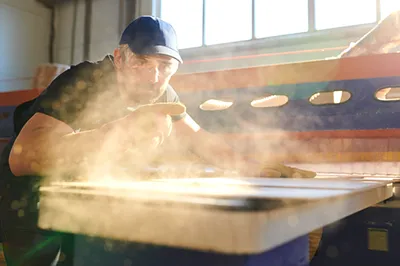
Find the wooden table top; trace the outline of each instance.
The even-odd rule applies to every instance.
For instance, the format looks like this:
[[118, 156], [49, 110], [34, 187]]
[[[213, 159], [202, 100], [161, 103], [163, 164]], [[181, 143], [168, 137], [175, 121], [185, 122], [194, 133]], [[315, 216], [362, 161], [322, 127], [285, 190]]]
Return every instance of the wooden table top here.
[[126, 182], [93, 182], [57, 183], [41, 188], [41, 195], [39, 224], [40, 228], [123, 240], [229, 253], [246, 254], [261, 252], [267, 250], [366, 208], [390, 198], [393, 194], [393, 183], [397, 180], [387, 179], [370, 179], [361, 176], [355, 177], [340, 176], [340, 178], [330, 177], [313, 179], [245, 178], [193, 178], [159, 179], [150, 181]]

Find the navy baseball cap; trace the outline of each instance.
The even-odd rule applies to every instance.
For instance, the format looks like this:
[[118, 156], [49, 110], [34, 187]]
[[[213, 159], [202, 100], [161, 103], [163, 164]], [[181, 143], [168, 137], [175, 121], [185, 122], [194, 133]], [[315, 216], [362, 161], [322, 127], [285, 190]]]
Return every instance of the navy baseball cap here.
[[177, 42], [177, 35], [172, 25], [156, 17], [150, 16], [141, 16], [130, 23], [123, 32], [119, 44], [127, 44], [134, 54], [145, 55], [153, 55], [157, 54], [170, 56], [176, 59], [182, 64], [183, 61], [179, 53]]

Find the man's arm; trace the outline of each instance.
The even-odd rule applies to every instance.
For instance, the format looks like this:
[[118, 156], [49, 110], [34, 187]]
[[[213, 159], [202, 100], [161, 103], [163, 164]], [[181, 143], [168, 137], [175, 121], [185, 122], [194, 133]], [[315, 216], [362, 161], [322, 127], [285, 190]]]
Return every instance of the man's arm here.
[[89, 153], [94, 153], [100, 149], [104, 134], [100, 130], [96, 130], [79, 133], [75, 133], [73, 129], [65, 123], [45, 114], [40, 113], [36, 113], [24, 126], [15, 141], [12, 148], [9, 158], [10, 168], [14, 175], [18, 176], [29, 175], [44, 175], [53, 174], [57, 172], [61, 173], [71, 168], [76, 168], [77, 165], [82, 164]]
[[[185, 112], [181, 115], [176, 117], [172, 117], [174, 122], [174, 137], [170, 140], [168, 149], [172, 149], [172, 151], [167, 151], [170, 157], [172, 153], [185, 154], [189, 151], [194, 153], [204, 161], [221, 168], [230, 169], [238, 169], [243, 172], [245, 170], [250, 173], [249, 169], [253, 167], [256, 172], [260, 170], [257, 163], [251, 161], [235, 151], [221, 138], [204, 130]], [[166, 101], [169, 102], [179, 103], [180, 99], [178, 95], [170, 85], [166, 91]]]
[[[171, 154], [189, 155], [188, 152], [194, 152], [201, 160], [221, 168], [237, 171], [242, 175], [252, 176], [275, 177], [314, 177], [315, 173], [285, 166], [281, 164], [275, 163], [258, 162], [235, 151], [222, 137], [210, 133], [203, 129], [185, 112], [185, 113], [178, 117], [173, 117], [174, 124], [173, 137], [169, 139], [169, 145], [161, 152], [163, 160], [168, 156], [167, 160], [173, 159]], [[167, 90], [167, 102], [180, 102], [180, 98], [170, 85]], [[180, 156], [176, 156], [181, 160], [184, 159]]]
[[168, 117], [162, 116], [149, 116], [138, 111], [104, 125], [97, 129], [77, 133], [65, 123], [43, 113], [37, 113], [25, 124], [13, 145], [9, 159], [11, 171], [17, 176], [28, 175], [55, 176], [67, 173], [80, 176], [86, 176], [91, 172], [95, 171], [102, 173], [115, 165], [118, 166], [118, 162], [124, 155], [127, 150], [131, 148], [138, 150], [137, 155], [143, 164], [152, 159], [152, 147], [156, 145], [160, 138], [160, 134], [169, 134], [170, 123]]
[[183, 147], [192, 151], [204, 160], [211, 164], [224, 169], [236, 170], [243, 174], [254, 176], [259, 176], [263, 170], [263, 175], [274, 176], [280, 176], [280, 172], [270, 169], [264, 169], [260, 163], [252, 160], [237, 152], [228, 144], [224, 140], [224, 139], [203, 129], [187, 114], [184, 118], [174, 123], [174, 133], [176, 138]]
[[182, 139], [186, 141], [183, 142], [183, 147], [193, 151], [204, 160], [216, 166], [227, 169], [237, 171], [242, 175], [264, 177], [285, 177], [308, 178], [312, 178], [316, 176], [315, 172], [300, 169], [286, 166], [282, 164], [276, 163], [259, 162], [249, 158], [237, 152], [229, 145], [225, 141], [222, 137], [208, 132], [200, 127], [188, 114], [184, 118], [174, 123], [175, 130], [175, 134], [178, 138], [180, 144]]
[[[86, 105], [87, 97], [91, 88], [96, 86], [93, 79], [93, 74], [96, 69], [96, 64], [84, 62], [72, 67], [55, 78], [45, 91], [31, 104], [29, 111], [36, 113], [26, 122], [24, 117], [20, 117], [15, 121], [17, 137], [13, 145], [9, 158], [10, 169], [16, 176], [29, 175], [54, 175], [72, 171], [79, 174], [88, 169], [85, 165], [91, 165], [100, 166], [94, 168], [105, 168], [104, 162], [110, 164], [119, 159], [118, 157], [123, 156], [123, 152], [130, 148], [134, 139], [139, 139], [141, 135], [137, 129], [140, 125], [135, 121], [133, 113], [128, 115], [129, 119], [123, 118], [108, 124], [99, 129], [82, 132], [74, 132], [81, 126], [74, 124], [79, 116], [83, 116], [81, 107]], [[146, 139], [145, 135], [140, 139]], [[135, 144], [133, 151], [137, 148]]]

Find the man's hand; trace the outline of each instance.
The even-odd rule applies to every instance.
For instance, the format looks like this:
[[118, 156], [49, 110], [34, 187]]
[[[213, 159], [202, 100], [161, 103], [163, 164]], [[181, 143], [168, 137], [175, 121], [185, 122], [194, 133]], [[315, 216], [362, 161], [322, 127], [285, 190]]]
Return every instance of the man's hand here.
[[170, 136], [172, 129], [172, 125], [171, 116], [157, 113], [132, 111], [132, 113], [127, 116], [102, 127], [102, 129], [105, 133], [105, 142], [107, 142], [111, 145], [118, 144], [122, 150], [135, 149], [147, 151], [147, 150], [155, 148], [162, 144], [167, 137]]
[[119, 121], [121, 127], [125, 127], [126, 134], [129, 138], [131, 143], [136, 147], [155, 148], [162, 144], [167, 137], [169, 137], [172, 131], [172, 124], [171, 115], [178, 115], [185, 112], [186, 108], [184, 105], [175, 103], [159, 103], [155, 104], [151, 104], [142, 106], [135, 110], [132, 110], [128, 108], [132, 113]]
[[316, 175], [316, 173], [311, 171], [296, 168], [283, 165], [284, 164], [274, 163], [264, 163], [266, 164], [261, 164], [260, 177], [270, 177], [276, 172], [279, 173], [274, 176], [271, 177], [295, 178], [314, 178]]
[[269, 167], [271, 168], [266, 168], [261, 164], [257, 162], [249, 161], [243, 161], [239, 167], [238, 166], [239, 173], [241, 176], [250, 177], [268, 177], [272, 178], [277, 177], [281, 177], [281, 173], [279, 170]]
[[275, 178], [314, 178], [316, 175], [316, 173], [311, 171], [301, 169], [287, 166], [280, 163], [263, 162], [259, 162], [248, 158], [245, 158], [240, 165], [239, 171], [242, 176], [258, 177]]
[[129, 115], [105, 125], [99, 129], [103, 135], [103, 142], [99, 150], [98, 155], [94, 155], [94, 160], [92, 164], [103, 173], [114, 173], [123, 168], [128, 168], [132, 171], [141, 169], [153, 161], [156, 157], [158, 153], [158, 148], [171, 133], [172, 127], [171, 117], [163, 114], [133, 111]]

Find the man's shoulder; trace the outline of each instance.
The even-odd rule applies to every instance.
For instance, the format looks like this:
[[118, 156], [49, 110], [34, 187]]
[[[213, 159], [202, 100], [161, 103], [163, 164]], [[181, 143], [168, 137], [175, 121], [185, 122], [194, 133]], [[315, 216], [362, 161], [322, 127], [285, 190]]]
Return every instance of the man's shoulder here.
[[113, 67], [113, 59], [111, 55], [107, 55], [102, 59], [98, 61], [89, 61], [87, 60], [71, 66], [69, 69], [62, 73], [59, 77], [72, 77], [74, 76], [82, 78], [92, 78], [97, 75], [101, 75], [108, 71], [112, 71]]
[[96, 84], [102, 77], [106, 76], [106, 73], [110, 73], [114, 68], [112, 59], [113, 60], [111, 56], [105, 56], [102, 60], [98, 61], [84, 61], [80, 63], [73, 65], [68, 69], [56, 77], [47, 87], [42, 93], [42, 95], [57, 95], [65, 90], [69, 91], [71, 87], [82, 87], [82, 85], [85, 84], [83, 87], [86, 88], [91, 84]]
[[[47, 87], [35, 100], [32, 105], [32, 110], [35, 111], [40, 110], [61, 120], [60, 114], [54, 114], [63, 111], [63, 113], [69, 113], [76, 109], [80, 106], [84, 106], [85, 102], [89, 99], [89, 94], [95, 93], [97, 89], [97, 85], [101, 83], [101, 79], [109, 69], [113, 68], [113, 64], [110, 57], [106, 56], [105, 58], [99, 61], [84, 61], [71, 67], [56, 77]], [[54, 107], [53, 104], [57, 104]]]

